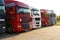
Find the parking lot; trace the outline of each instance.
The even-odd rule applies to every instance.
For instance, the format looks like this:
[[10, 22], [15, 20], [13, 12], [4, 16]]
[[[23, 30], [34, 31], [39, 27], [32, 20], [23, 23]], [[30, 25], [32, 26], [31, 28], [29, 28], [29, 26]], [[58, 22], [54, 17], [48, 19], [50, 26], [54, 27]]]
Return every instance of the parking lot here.
[[28, 32], [20, 33], [7, 34], [0, 35], [0, 40], [60, 40], [60, 26], [59, 26], [53, 25], [55, 26], [41, 28], [39, 29], [33, 30]]

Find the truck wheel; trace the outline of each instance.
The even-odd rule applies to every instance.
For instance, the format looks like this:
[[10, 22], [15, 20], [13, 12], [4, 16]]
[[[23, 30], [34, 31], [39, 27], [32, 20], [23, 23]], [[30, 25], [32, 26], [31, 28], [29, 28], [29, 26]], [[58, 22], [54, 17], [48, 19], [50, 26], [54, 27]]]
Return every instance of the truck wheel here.
[[10, 24], [6, 26], [6, 32], [8, 33], [12, 33], [12, 24], [11, 26]]

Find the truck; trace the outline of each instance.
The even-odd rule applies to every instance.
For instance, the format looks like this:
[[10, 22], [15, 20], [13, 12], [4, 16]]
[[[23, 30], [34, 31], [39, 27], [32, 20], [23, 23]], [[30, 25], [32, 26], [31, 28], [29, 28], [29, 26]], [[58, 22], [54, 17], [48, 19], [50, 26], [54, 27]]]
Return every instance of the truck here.
[[5, 7], [4, 0], [0, 0], [0, 33], [5, 33], [6, 29], [6, 25], [5, 21], [6, 15]]
[[56, 15], [53, 10], [49, 10], [51, 11], [50, 17], [51, 15], [52, 25], [55, 25], [57, 21]]
[[16, 0], [4, 0], [5, 4], [6, 3], [10, 1], [18, 1]]
[[48, 25], [48, 20], [46, 14], [46, 10], [44, 9], [40, 9], [41, 17], [41, 23], [42, 27], [47, 27]]
[[33, 27], [32, 28], [34, 29], [41, 28], [41, 15], [39, 10], [35, 8], [31, 8], [31, 12], [32, 18], [32, 23]]
[[46, 14], [47, 12], [47, 17], [49, 21], [48, 22], [49, 26], [56, 24], [56, 15], [53, 10], [47, 10]]
[[32, 24], [31, 26], [32, 22], [32, 18], [30, 14], [31, 13], [28, 5], [24, 3], [16, 1], [8, 1], [5, 3], [6, 9], [6, 32], [9, 33], [15, 32], [19, 33], [19, 32], [32, 30]]

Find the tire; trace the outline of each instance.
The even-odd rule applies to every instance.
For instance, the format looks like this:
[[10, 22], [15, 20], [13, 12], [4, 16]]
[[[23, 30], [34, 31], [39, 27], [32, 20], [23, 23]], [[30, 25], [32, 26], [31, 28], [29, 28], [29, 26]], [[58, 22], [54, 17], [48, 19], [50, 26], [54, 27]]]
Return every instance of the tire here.
[[13, 25], [9, 24], [6, 26], [6, 32], [9, 33], [13, 33], [12, 26]]

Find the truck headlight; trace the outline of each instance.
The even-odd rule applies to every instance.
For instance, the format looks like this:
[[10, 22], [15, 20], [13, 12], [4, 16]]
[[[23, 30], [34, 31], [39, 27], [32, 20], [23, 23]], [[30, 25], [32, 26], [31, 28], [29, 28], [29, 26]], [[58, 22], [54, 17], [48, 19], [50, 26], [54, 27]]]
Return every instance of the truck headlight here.
[[20, 23], [22, 21], [21, 17], [20, 19]]
[[18, 28], [22, 26], [17, 26]]
[[4, 29], [7, 27], [2, 27]]

